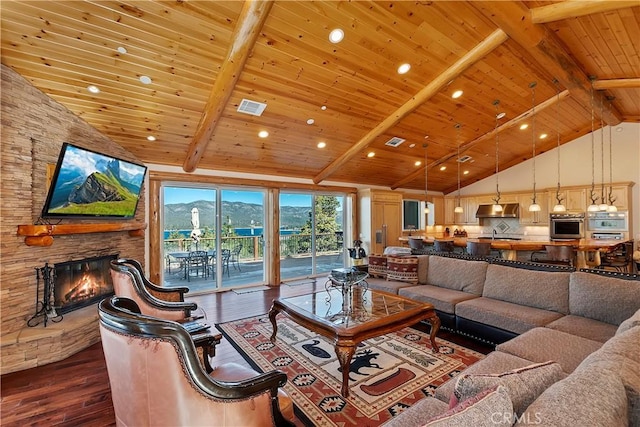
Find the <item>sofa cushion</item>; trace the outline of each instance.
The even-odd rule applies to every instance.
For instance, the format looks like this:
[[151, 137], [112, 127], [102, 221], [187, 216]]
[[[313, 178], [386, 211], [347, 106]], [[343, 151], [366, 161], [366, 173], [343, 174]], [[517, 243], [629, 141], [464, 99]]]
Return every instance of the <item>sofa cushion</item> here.
[[596, 368], [573, 373], [563, 380], [552, 385], [536, 399], [518, 419], [516, 426], [530, 425], [552, 427], [601, 426], [614, 427], [627, 427], [628, 423], [627, 408], [627, 401], [623, 384], [618, 377], [605, 370]]
[[428, 284], [428, 266], [430, 255], [417, 255], [418, 263], [418, 280], [419, 284]]
[[421, 399], [409, 408], [404, 410], [400, 413], [384, 424], [384, 427], [416, 427], [423, 426], [426, 420], [433, 418], [447, 411], [448, 407], [446, 403], [431, 397], [427, 397], [422, 399]]
[[544, 362], [549, 360], [553, 360], [559, 363], [565, 373], [571, 373], [587, 356], [600, 348], [602, 343], [548, 328], [540, 327], [529, 331], [497, 346], [496, 350], [503, 351], [534, 362]]
[[616, 326], [611, 324], [588, 318], [572, 315], [567, 315], [552, 322], [545, 327], [566, 332], [573, 335], [577, 335], [594, 341], [605, 342], [610, 338], [614, 336], [616, 331]]
[[488, 388], [502, 385], [506, 387], [513, 405], [513, 410], [518, 416], [545, 390], [552, 384], [566, 377], [559, 364], [552, 361], [534, 364], [497, 374], [474, 374], [464, 373], [458, 376], [454, 389], [454, 395], [458, 401], [463, 401]]
[[597, 351], [588, 356], [576, 369], [575, 371], [588, 370], [595, 368], [607, 369], [613, 375], [619, 376], [625, 388], [628, 403], [629, 415], [629, 425], [640, 426], [640, 328], [633, 328], [623, 333], [617, 335], [608, 341]]
[[476, 295], [482, 295], [488, 263], [483, 261], [474, 261], [431, 255], [428, 264], [428, 284], [455, 290], [467, 292]]
[[492, 264], [487, 269], [483, 293], [484, 297], [491, 298], [531, 307], [568, 314], [569, 310], [569, 286], [570, 272], [555, 272], [537, 271]]
[[388, 257], [387, 262], [387, 280], [392, 280], [417, 284], [418, 282], [418, 258], [411, 256], [409, 257]]
[[398, 294], [411, 299], [430, 303], [434, 305], [435, 309], [446, 313], [455, 314], [455, 308], [456, 304], [469, 299], [478, 298], [477, 296], [466, 292], [448, 289], [430, 285], [416, 285], [418, 286], [404, 287], [398, 290]]
[[626, 280], [602, 276], [597, 274], [582, 272], [572, 272], [570, 282], [569, 310], [571, 314], [589, 318], [616, 325], [620, 325], [623, 321], [632, 316], [640, 307], [640, 281]]
[[387, 256], [385, 255], [373, 254], [369, 256], [368, 265], [368, 273], [371, 277], [386, 278], [387, 270]]
[[622, 333], [626, 332], [627, 330], [637, 326], [640, 326], [640, 308], [639, 310], [635, 312], [632, 316], [621, 323], [616, 331], [616, 335]]
[[374, 278], [370, 277], [366, 279], [369, 288], [379, 290], [393, 294], [397, 294], [401, 288], [410, 287], [416, 286], [417, 285], [408, 282], [394, 281], [390, 281], [385, 278], [385, 279], [373, 277]]
[[[487, 374], [507, 371], [513, 369], [524, 367], [530, 365], [531, 361], [506, 353], [498, 351], [492, 351], [485, 358], [470, 366], [463, 371], [464, 374]], [[449, 402], [454, 390], [456, 380], [455, 377], [437, 388], [434, 394], [435, 397], [443, 402]]]
[[504, 386], [496, 386], [485, 390], [474, 396], [460, 403], [453, 408], [438, 416], [427, 421], [424, 427], [450, 427], [469, 426], [480, 427], [485, 426], [489, 427], [504, 426], [512, 426], [513, 417], [513, 407], [506, 389]]
[[560, 313], [498, 300], [484, 297], [480, 297], [461, 302], [455, 306], [455, 315], [463, 318], [485, 324], [508, 331], [521, 334], [535, 327], [544, 326], [563, 316]]

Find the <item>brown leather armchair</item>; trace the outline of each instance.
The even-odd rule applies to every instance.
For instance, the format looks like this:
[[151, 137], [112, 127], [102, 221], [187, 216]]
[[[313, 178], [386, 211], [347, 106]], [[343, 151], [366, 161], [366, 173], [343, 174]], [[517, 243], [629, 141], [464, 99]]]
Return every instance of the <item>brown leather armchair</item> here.
[[190, 317], [192, 312], [197, 309], [197, 303], [184, 302], [184, 296], [188, 291], [187, 287], [169, 288], [161, 287], [152, 283], [145, 276], [141, 264], [133, 259], [121, 258], [110, 262], [110, 270], [115, 293], [118, 296], [131, 298], [137, 303], [143, 314], [168, 320], [178, 321]]
[[103, 300], [99, 305], [100, 332], [109, 378], [117, 426], [155, 426], [160, 425], [185, 426], [293, 426], [293, 405], [289, 397], [280, 389], [287, 381], [286, 374], [280, 371], [274, 371], [261, 374], [236, 364], [221, 365], [207, 375], [197, 356], [194, 344], [188, 332], [177, 322], [163, 320], [135, 313], [135, 302], [127, 298], [111, 297]]
[[[135, 260], [122, 258], [110, 261], [110, 271], [116, 296], [129, 298], [135, 302], [140, 313], [160, 319], [184, 322], [190, 319], [193, 311], [197, 310], [197, 304], [189, 302], [184, 302], [184, 294], [188, 292], [188, 288], [163, 288], [154, 284], [147, 279], [139, 262]], [[222, 338], [221, 334], [213, 334], [206, 330], [199, 332], [193, 333], [192, 338], [208, 372], [212, 370], [209, 359], [215, 356], [215, 347]]]

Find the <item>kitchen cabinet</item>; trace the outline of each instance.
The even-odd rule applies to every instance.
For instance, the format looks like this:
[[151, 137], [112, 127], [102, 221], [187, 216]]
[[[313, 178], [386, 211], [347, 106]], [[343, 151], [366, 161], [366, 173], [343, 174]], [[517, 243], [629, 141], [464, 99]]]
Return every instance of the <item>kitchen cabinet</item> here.
[[456, 204], [456, 198], [444, 198], [444, 225], [453, 225], [456, 221], [456, 215], [454, 211]]
[[533, 193], [523, 193], [517, 195], [517, 201], [519, 204], [519, 223], [522, 225], [548, 225], [549, 219], [549, 206], [547, 193], [543, 192], [538, 192], [536, 195], [536, 201], [540, 206], [541, 210], [537, 212], [533, 212], [529, 211], [529, 207], [533, 202]]
[[446, 224], [445, 217], [445, 201], [444, 197], [436, 196], [432, 198], [432, 202], [434, 206], [434, 225], [442, 225]]
[[364, 244], [370, 254], [382, 254], [387, 246], [400, 246], [399, 239], [402, 233], [402, 194], [398, 192], [365, 189], [358, 191], [360, 228], [360, 237]]
[[[631, 188], [629, 185], [625, 185], [617, 186], [615, 185], [611, 187], [612, 192], [612, 196], [614, 199], [614, 206], [616, 206], [619, 211], [626, 211], [630, 210], [629, 202], [631, 199]], [[607, 199], [609, 194], [609, 187], [606, 187]]]
[[457, 205], [455, 197], [450, 199], [450, 206], [445, 206], [445, 217], [447, 212], [451, 212], [451, 219], [454, 220], [446, 224], [478, 224], [479, 222], [476, 216], [478, 205], [477, 197], [460, 197], [460, 205], [463, 209], [463, 213], [454, 213], [454, 210]]

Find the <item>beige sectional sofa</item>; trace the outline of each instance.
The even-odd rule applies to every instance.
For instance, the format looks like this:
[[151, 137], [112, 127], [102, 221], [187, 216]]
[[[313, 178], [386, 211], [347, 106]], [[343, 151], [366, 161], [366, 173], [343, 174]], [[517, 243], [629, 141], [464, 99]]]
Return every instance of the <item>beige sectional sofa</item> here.
[[[370, 287], [433, 303], [447, 328], [497, 343], [495, 351], [437, 389], [433, 397], [427, 397], [386, 424], [391, 427], [492, 425], [593, 426], [640, 426], [640, 276], [592, 270], [574, 271], [569, 268], [499, 260], [488, 261], [462, 256], [418, 255], [412, 274], [387, 271], [388, 278], [372, 277], [367, 280]], [[470, 396], [468, 390], [478, 391], [477, 383], [494, 385]], [[452, 396], [466, 400], [451, 403]], [[383, 273], [379, 270], [372, 273], [379, 276]]]

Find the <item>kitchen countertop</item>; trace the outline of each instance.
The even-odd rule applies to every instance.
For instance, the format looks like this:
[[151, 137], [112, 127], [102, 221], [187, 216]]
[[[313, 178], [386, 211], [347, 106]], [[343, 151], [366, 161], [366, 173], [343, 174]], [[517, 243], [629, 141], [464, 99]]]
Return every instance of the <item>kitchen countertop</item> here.
[[[491, 248], [498, 250], [525, 251], [537, 251], [544, 250], [546, 245], [554, 245], [559, 246], [566, 245], [570, 245], [575, 249], [579, 251], [594, 251], [598, 250], [607, 251], [620, 244], [624, 243], [624, 240], [583, 239], [567, 241], [552, 241], [548, 240], [544, 241], [538, 240], [502, 240], [506, 238], [498, 238], [497, 240], [459, 237], [452, 237], [446, 238], [437, 238], [437, 240], [452, 240], [457, 247], [466, 247], [467, 241], [487, 242], [491, 242]], [[428, 236], [421, 239], [427, 243], [432, 243], [436, 238]], [[399, 239], [405, 243], [410, 237], [405, 236]], [[418, 238], [421, 236], [411, 236], [411, 238]]]

